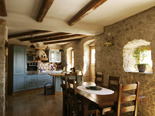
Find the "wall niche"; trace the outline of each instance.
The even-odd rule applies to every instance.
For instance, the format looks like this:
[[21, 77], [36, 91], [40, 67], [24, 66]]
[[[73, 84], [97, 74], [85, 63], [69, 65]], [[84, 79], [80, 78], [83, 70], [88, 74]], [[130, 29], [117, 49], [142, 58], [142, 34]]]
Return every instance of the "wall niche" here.
[[[152, 67], [153, 63], [152, 65], [151, 49], [150, 42], [140, 39], [139, 40], [135, 39], [135, 40], [129, 42], [124, 46], [123, 51], [123, 67], [125, 72], [139, 72], [137, 67], [136, 64], [139, 63], [146, 63], [148, 64], [145, 72], [143, 73], [151, 73], [153, 72]], [[137, 61], [135, 58], [134, 56], [133, 58], [133, 54], [135, 50], [135, 49], [139, 48], [137, 47], [145, 48], [146, 52], [145, 50], [145, 53], [147, 57], [143, 58], [145, 59], [143, 60], [142, 61], [138, 62]]]

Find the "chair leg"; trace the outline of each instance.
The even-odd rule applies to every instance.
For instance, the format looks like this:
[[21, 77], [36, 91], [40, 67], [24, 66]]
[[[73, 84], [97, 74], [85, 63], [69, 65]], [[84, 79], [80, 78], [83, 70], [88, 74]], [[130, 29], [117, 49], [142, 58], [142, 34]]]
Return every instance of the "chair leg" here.
[[98, 112], [99, 113], [97, 109], [96, 111], [96, 116], [98, 116]]

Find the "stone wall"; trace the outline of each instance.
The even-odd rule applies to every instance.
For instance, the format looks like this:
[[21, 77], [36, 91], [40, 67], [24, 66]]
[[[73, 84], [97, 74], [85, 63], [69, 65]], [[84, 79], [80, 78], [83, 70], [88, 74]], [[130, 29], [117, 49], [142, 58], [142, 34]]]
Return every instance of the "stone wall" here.
[[[145, 95], [146, 97], [146, 101], [140, 102], [139, 101], [138, 110], [138, 116], [155, 116], [155, 83], [155, 66], [154, 64], [153, 67], [153, 74], [142, 74], [128, 73], [124, 71], [123, 64], [123, 49], [124, 47], [127, 43], [137, 39], [137, 40], [141, 39], [150, 42], [152, 51], [152, 60], [153, 64], [155, 63], [155, 7], [153, 7], [153, 8], [133, 16], [127, 19], [121, 21], [112, 25], [105, 27], [105, 32], [96, 39], [96, 71], [100, 70], [100, 71], [104, 72], [104, 77], [105, 75], [104, 81], [107, 86], [108, 82], [108, 79], [109, 75], [117, 76], [121, 76], [121, 81], [123, 84], [132, 83], [139, 81], [141, 85], [140, 86], [140, 95]], [[110, 31], [111, 34], [114, 38], [114, 43], [115, 45], [111, 47], [105, 47], [103, 46], [106, 41], [105, 40], [105, 39]]]
[[[87, 53], [85, 52], [84, 51], [84, 47], [86, 43], [87, 45], [87, 42], [93, 40], [94, 38], [94, 36], [90, 37], [87, 37], [79, 41], [72, 42], [64, 46], [63, 47], [64, 52], [62, 54], [62, 65], [67, 63], [67, 49], [71, 47], [74, 49], [74, 65], [76, 69], [83, 71], [84, 63], [84, 53]], [[83, 76], [83, 81], [88, 81], [90, 80], [89, 76], [90, 78], [90, 74], [89, 70], [86, 70], [85, 74]], [[89, 65], [88, 65], [84, 68], [89, 69]], [[85, 51], [87, 50], [85, 47]]]
[[[152, 53], [152, 60], [153, 64], [155, 64], [155, 8], [154, 6], [153, 8], [135, 15], [126, 19], [106, 27], [105, 26], [105, 31], [103, 34], [93, 37], [87, 37], [81, 40], [82, 41], [73, 42], [62, 47], [65, 51], [63, 54], [62, 59], [63, 62], [66, 61], [66, 48], [73, 47], [75, 52], [75, 69], [78, 64], [81, 69], [83, 68], [84, 43], [87, 41], [95, 38], [96, 60], [96, 65], [95, 67], [96, 71], [100, 71], [104, 73], [104, 84], [107, 85], [108, 83], [108, 79], [109, 75], [116, 76], [120, 76], [121, 78], [121, 82], [124, 84], [134, 83], [139, 80], [140, 84], [140, 95], [146, 96], [146, 100], [144, 101], [140, 101], [138, 107], [138, 116], [155, 116], [155, 65], [152, 68], [154, 73], [153, 74], [149, 74], [129, 73], [124, 71], [123, 64], [123, 49], [126, 44], [131, 41], [140, 39], [145, 41], [150, 42]], [[105, 47], [104, 44], [105, 44], [108, 37], [108, 35], [109, 31], [114, 38], [114, 44], [116, 45], [109, 47]], [[89, 76], [88, 75], [84, 77], [86, 78], [84, 79], [88, 81]]]
[[0, 20], [0, 116], [4, 116], [5, 114], [5, 44], [6, 34], [7, 34], [6, 32], [5, 21], [1, 19]]

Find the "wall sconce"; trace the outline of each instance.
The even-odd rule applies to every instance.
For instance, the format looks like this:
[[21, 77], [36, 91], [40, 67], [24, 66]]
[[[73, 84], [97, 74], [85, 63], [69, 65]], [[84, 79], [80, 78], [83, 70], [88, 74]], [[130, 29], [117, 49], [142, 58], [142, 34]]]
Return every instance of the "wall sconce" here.
[[110, 46], [114, 46], [114, 37], [112, 37], [111, 38], [110, 33], [108, 33], [108, 39], [106, 43], [103, 45], [107, 47]]

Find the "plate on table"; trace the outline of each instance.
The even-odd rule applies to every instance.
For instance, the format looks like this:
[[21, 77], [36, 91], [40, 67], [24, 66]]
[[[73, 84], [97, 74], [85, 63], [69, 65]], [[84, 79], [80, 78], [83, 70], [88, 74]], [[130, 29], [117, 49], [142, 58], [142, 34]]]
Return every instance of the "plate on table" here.
[[93, 90], [101, 90], [102, 88], [103, 87], [93, 86], [87, 86], [86, 89]]

